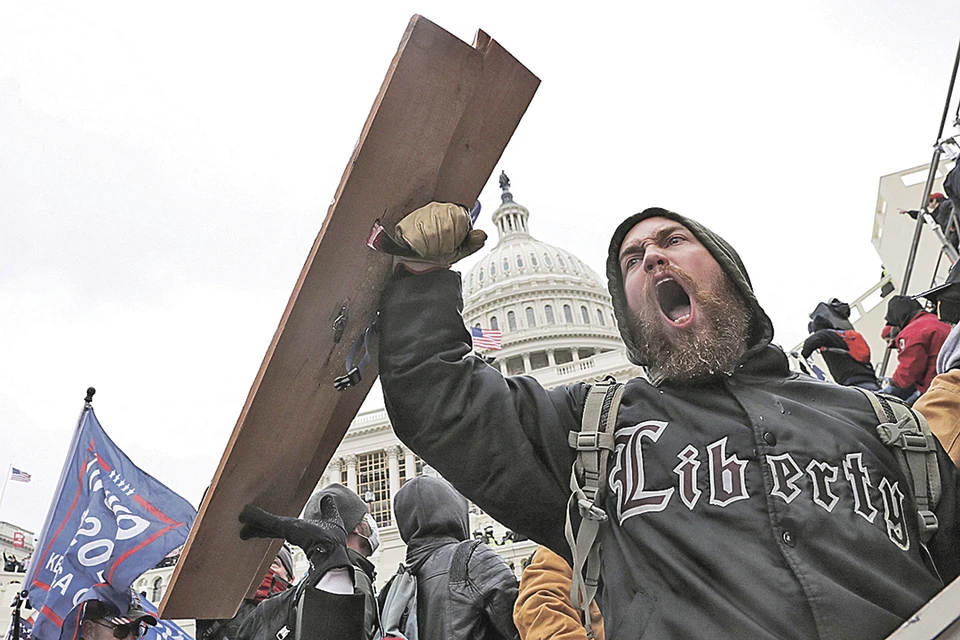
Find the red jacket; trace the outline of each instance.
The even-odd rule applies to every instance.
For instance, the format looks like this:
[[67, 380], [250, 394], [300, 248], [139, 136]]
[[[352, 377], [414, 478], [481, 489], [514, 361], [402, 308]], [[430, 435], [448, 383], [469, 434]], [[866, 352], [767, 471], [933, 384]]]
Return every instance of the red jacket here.
[[936, 315], [926, 312], [921, 312], [908, 322], [896, 337], [896, 344], [899, 354], [898, 358], [899, 364], [892, 377], [893, 382], [897, 387], [904, 388], [915, 386], [922, 393], [926, 391], [936, 374], [936, 358], [951, 329], [950, 325], [939, 320]]

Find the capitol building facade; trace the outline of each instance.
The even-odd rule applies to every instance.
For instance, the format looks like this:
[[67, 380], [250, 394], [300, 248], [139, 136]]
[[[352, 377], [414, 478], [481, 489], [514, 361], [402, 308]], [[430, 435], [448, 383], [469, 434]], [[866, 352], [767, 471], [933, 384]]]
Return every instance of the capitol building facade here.
[[[502, 350], [475, 349], [505, 375], [531, 375], [547, 388], [611, 375], [623, 381], [642, 374], [640, 369], [628, 361], [614, 318], [612, 303], [605, 286], [597, 274], [567, 250], [538, 241], [529, 233], [529, 209], [514, 201], [506, 175], [501, 175], [502, 203], [492, 215], [500, 239], [495, 247], [463, 275], [464, 308], [463, 315], [466, 326], [497, 330], [502, 332]], [[321, 477], [318, 489], [337, 481], [356, 491], [367, 503], [380, 528], [381, 546], [371, 559], [378, 567], [378, 584], [384, 584], [404, 560], [405, 546], [400, 538], [392, 511], [392, 498], [407, 479], [435, 472], [396, 438], [384, 409], [359, 413]], [[519, 575], [536, 546], [531, 540], [514, 540], [513, 534], [471, 504], [471, 529], [476, 537], [483, 537], [501, 554]]]

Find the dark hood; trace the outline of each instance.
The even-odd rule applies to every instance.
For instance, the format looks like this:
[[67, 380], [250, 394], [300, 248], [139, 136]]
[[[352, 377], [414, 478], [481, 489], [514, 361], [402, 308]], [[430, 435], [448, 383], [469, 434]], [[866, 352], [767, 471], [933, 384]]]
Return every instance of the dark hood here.
[[623, 287], [619, 259], [620, 248], [625, 237], [634, 226], [646, 218], [661, 217], [673, 220], [685, 226], [705, 246], [740, 292], [752, 311], [753, 319], [749, 332], [748, 347], [743, 359], [751, 357], [769, 344], [773, 336], [773, 324], [757, 301], [747, 272], [739, 256], [732, 246], [719, 236], [695, 221], [668, 210], [654, 207], [628, 217], [613, 234], [608, 253], [606, 273], [608, 280], [608, 289], [611, 295], [618, 325], [622, 338], [626, 345], [628, 358], [636, 365], [648, 366], [639, 356], [635, 341], [628, 331], [630, 314]]
[[305, 520], [317, 521], [321, 520], [321, 514], [320, 503], [323, 497], [328, 495], [333, 496], [347, 533], [353, 532], [368, 512], [368, 506], [358, 494], [344, 485], [337, 483], [333, 483], [312, 495], [304, 508], [303, 516]]
[[452, 485], [440, 478], [422, 476], [410, 480], [398, 491], [394, 501], [394, 511], [400, 536], [408, 546], [406, 560], [414, 574], [436, 549], [447, 544], [463, 541], [469, 538], [469, 518], [467, 501]]
[[885, 317], [886, 324], [896, 327], [903, 328], [918, 312], [922, 311], [922, 306], [910, 296], [900, 295], [895, 295], [890, 298]]

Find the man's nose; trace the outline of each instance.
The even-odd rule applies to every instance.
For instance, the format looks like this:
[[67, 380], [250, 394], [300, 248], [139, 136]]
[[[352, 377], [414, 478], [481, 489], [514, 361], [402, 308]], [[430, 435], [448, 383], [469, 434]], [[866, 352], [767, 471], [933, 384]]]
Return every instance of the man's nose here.
[[651, 247], [645, 250], [643, 262], [644, 271], [648, 272], [652, 272], [657, 269], [667, 265], [668, 261], [664, 253], [659, 248]]

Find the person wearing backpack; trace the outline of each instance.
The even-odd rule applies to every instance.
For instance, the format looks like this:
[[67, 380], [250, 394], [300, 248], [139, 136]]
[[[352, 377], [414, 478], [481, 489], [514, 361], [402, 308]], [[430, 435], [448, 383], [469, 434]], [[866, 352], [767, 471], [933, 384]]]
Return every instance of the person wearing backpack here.
[[379, 546], [379, 533], [376, 522], [369, 512], [367, 504], [356, 492], [339, 483], [333, 483], [312, 495], [304, 508], [303, 516], [304, 520], [319, 520], [321, 516], [320, 504], [325, 496], [332, 496], [335, 500], [347, 533], [346, 546], [347, 555], [354, 568], [354, 577], [357, 590], [364, 594], [364, 626], [367, 640], [374, 640], [380, 637], [381, 630], [375, 586], [376, 576], [376, 568], [369, 558]]
[[273, 514], [253, 504], [246, 504], [237, 518], [242, 525], [239, 534], [241, 539], [261, 538], [282, 539], [301, 548], [310, 562], [309, 572], [295, 586], [265, 599], [247, 616], [233, 638], [237, 640], [362, 640], [366, 638], [364, 623], [364, 594], [356, 588], [355, 570], [347, 555], [347, 533], [333, 495], [324, 495], [320, 501], [315, 519], [309, 520]]
[[[574, 562], [565, 531], [592, 529], [596, 541], [581, 536], [589, 567], [599, 566], [599, 603], [607, 639], [738, 638], [849, 640], [886, 637], [960, 572], [957, 469], [921, 421], [906, 408], [859, 389], [823, 382], [790, 370], [783, 350], [772, 344], [773, 326], [756, 297], [745, 268], [733, 246], [701, 224], [666, 209], [652, 208], [624, 219], [612, 236], [607, 259], [608, 287], [628, 357], [649, 373], [620, 385], [609, 402], [593, 403], [599, 384], [573, 383], [547, 389], [529, 376], [507, 377], [472, 354], [471, 337], [463, 321], [460, 276], [447, 267], [482, 245], [481, 230], [471, 230], [464, 206], [433, 202], [403, 217], [395, 234], [417, 254], [416, 260], [400, 259], [379, 303], [379, 369], [388, 415], [399, 438], [494, 519]], [[571, 486], [591, 477], [603, 481], [598, 496], [571, 494]], [[572, 578], [587, 586], [587, 604], [597, 584], [577, 567]], [[914, 453], [921, 457], [917, 475], [900, 463]], [[880, 420], [875, 404], [891, 411]], [[588, 452], [602, 464], [584, 464]]]
[[[394, 497], [394, 511], [400, 536], [407, 545], [406, 568], [416, 579], [416, 639], [424, 640], [520, 640], [512, 617], [518, 589], [516, 578], [504, 560], [485, 543], [470, 538], [468, 506], [466, 499], [445, 480], [428, 476], [422, 476], [407, 481]], [[383, 611], [385, 630], [389, 634], [389, 614]], [[391, 583], [385, 587], [383, 597], [390, 598]], [[404, 637], [411, 638], [409, 630]]]
[[869, 347], [862, 335], [852, 328], [842, 329], [832, 325], [828, 319], [821, 315], [814, 315], [807, 329], [812, 333], [804, 342], [800, 355], [806, 360], [816, 349], [820, 351], [822, 357], [834, 380], [839, 384], [846, 386], [855, 386], [874, 391], [880, 391], [880, 386], [871, 364]]

